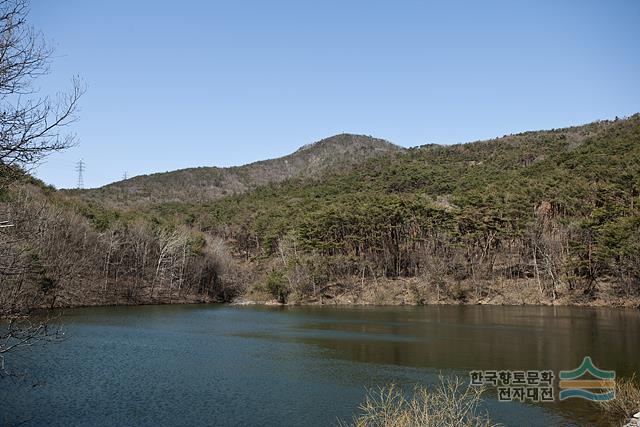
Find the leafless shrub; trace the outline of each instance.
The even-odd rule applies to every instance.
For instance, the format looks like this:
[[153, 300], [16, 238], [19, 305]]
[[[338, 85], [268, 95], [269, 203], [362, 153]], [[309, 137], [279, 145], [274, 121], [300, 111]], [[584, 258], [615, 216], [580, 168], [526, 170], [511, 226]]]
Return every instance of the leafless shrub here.
[[384, 387], [369, 391], [365, 401], [360, 407], [362, 414], [354, 418], [351, 425], [357, 427], [482, 427], [497, 426], [489, 420], [487, 413], [481, 413], [478, 407], [481, 400], [482, 389], [469, 386], [459, 378], [447, 379], [441, 377], [438, 387], [432, 390], [419, 386], [415, 388], [411, 397], [407, 397], [405, 393], [395, 385]]
[[604, 401], [598, 402], [599, 405], [607, 415], [608, 418], [615, 419], [622, 423], [626, 422], [632, 415], [640, 411], [640, 383], [634, 374], [630, 377], [624, 378], [625, 377], [616, 378], [615, 399], [608, 401]]

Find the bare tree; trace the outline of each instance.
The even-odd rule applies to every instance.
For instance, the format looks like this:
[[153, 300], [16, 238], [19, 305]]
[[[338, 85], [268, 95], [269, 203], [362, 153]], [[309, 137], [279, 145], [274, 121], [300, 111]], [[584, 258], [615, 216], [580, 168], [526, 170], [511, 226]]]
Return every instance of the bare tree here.
[[34, 80], [48, 72], [52, 50], [45, 44], [43, 36], [27, 24], [28, 4], [26, 0], [0, 0], [0, 179], [0, 185], [5, 185], [13, 179], [15, 173], [33, 166], [49, 154], [72, 146], [74, 142], [74, 135], [62, 131], [76, 119], [78, 101], [84, 90], [79, 80], [74, 77], [71, 91], [67, 93], [60, 93], [53, 97], [39, 95], [34, 87]]
[[[27, 24], [28, 4], [27, 0], [0, 0], [0, 191], [20, 177], [22, 173], [35, 165], [50, 153], [70, 147], [74, 142], [74, 136], [66, 131], [66, 127], [76, 119], [78, 101], [84, 90], [78, 79], [73, 79], [71, 92], [60, 93], [53, 97], [40, 95], [34, 84], [37, 78], [48, 72], [52, 51], [46, 44], [42, 35]], [[3, 355], [11, 351], [40, 341], [54, 339], [58, 336], [58, 331], [51, 332], [46, 319], [37, 319], [23, 314], [11, 313], [8, 318], [8, 322], [0, 326], [0, 371], [3, 366]], [[23, 230], [13, 230], [13, 233], [0, 233], [0, 253], [11, 253], [17, 242], [16, 237]], [[5, 287], [12, 276], [23, 267], [17, 263], [7, 266], [2, 263], [0, 270], [0, 286]], [[0, 218], [3, 228], [18, 228], [22, 218]], [[23, 257], [17, 255], [16, 260]]]
[[37, 319], [14, 316], [7, 319], [6, 326], [0, 330], [0, 376], [4, 375], [8, 372], [5, 368], [4, 359], [5, 354], [21, 348], [34, 346], [39, 343], [50, 342], [56, 340], [60, 340], [64, 338], [64, 332], [60, 327], [51, 328], [51, 318]]

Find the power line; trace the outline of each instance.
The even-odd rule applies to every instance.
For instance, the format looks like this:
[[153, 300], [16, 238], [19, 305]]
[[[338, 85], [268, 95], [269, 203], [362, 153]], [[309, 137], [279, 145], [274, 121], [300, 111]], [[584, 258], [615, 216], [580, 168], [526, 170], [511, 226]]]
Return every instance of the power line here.
[[85, 170], [85, 164], [83, 160], [81, 158], [81, 160], [77, 162], [76, 167], [75, 169], [78, 174], [77, 183], [77, 188], [80, 189], [84, 188], [83, 173]]
[[123, 175], [123, 180], [127, 180], [127, 172], [125, 171]]

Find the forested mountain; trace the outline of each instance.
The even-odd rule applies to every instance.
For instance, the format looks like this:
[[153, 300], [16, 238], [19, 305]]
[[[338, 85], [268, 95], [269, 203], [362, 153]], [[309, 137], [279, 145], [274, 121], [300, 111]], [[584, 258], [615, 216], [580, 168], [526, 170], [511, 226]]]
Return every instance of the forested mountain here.
[[241, 166], [225, 168], [213, 167], [190, 168], [169, 172], [138, 176], [96, 189], [69, 192], [88, 200], [94, 200], [120, 207], [137, 206], [167, 202], [205, 202], [231, 195], [240, 194], [260, 186], [300, 177], [316, 177], [328, 171], [339, 172], [366, 159], [387, 153], [400, 151], [403, 149], [384, 140], [361, 135], [341, 134], [304, 146], [290, 155], [274, 159], [261, 161]]
[[353, 288], [354, 284], [389, 279], [410, 278], [415, 289], [398, 297], [403, 301], [429, 301], [427, 294], [435, 289], [436, 297], [465, 301], [546, 302], [562, 299], [566, 303], [594, 301], [601, 291], [624, 299], [638, 295], [640, 274], [640, 222], [638, 203], [640, 184], [640, 115], [623, 120], [603, 121], [583, 126], [513, 135], [486, 141], [449, 146], [434, 145], [418, 147], [396, 155], [371, 159], [342, 174], [331, 174], [318, 181], [291, 180], [206, 205], [164, 205], [153, 210], [154, 215], [177, 217], [208, 233], [223, 235], [243, 258], [267, 266], [266, 286], [283, 301], [290, 294], [297, 298], [317, 294], [317, 290], [334, 283]]
[[[2, 233], [14, 246], [4, 246], [3, 260], [12, 260], [12, 283], [34, 303], [57, 305], [166, 302], [190, 300], [275, 299], [281, 302], [579, 304], [637, 305], [640, 300], [640, 114], [629, 118], [597, 122], [582, 126], [512, 135], [485, 141], [448, 146], [430, 145], [403, 150], [380, 140], [345, 135], [324, 140], [284, 158], [224, 171], [228, 183], [240, 176], [248, 177], [234, 195], [221, 196], [223, 185], [212, 185], [205, 201], [189, 196], [182, 199], [177, 191], [183, 175], [185, 188], [195, 188], [198, 169], [142, 177], [80, 195], [46, 189], [36, 184], [24, 184], [3, 195], [2, 218], [30, 217]], [[335, 168], [334, 158], [347, 157], [348, 166]], [[156, 194], [164, 179], [171, 190]], [[289, 164], [288, 174], [270, 173]]]

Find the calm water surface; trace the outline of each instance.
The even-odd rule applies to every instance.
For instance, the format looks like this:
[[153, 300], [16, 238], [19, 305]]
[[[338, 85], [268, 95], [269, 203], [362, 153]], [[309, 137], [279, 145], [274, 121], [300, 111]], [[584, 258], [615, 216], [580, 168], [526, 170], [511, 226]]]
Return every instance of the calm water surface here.
[[[66, 310], [61, 320], [68, 336], [65, 341], [12, 355], [7, 361], [7, 369], [26, 373], [21, 377], [0, 379], [0, 425], [156, 425], [318, 426], [335, 425], [338, 419], [349, 420], [363, 398], [367, 388], [392, 382], [403, 385], [437, 383], [439, 374], [468, 377], [468, 370], [499, 369], [529, 370], [536, 369], [568, 370], [577, 367], [584, 356], [589, 355], [601, 369], [616, 369], [618, 376], [640, 372], [640, 312], [629, 310], [539, 307], [394, 307], [340, 308], [316, 307], [242, 307], [205, 305], [177, 306], [116, 307]], [[489, 394], [485, 407], [496, 421], [515, 426], [582, 425], [606, 425], [607, 421], [591, 406], [581, 401], [534, 405], [498, 402]]]

